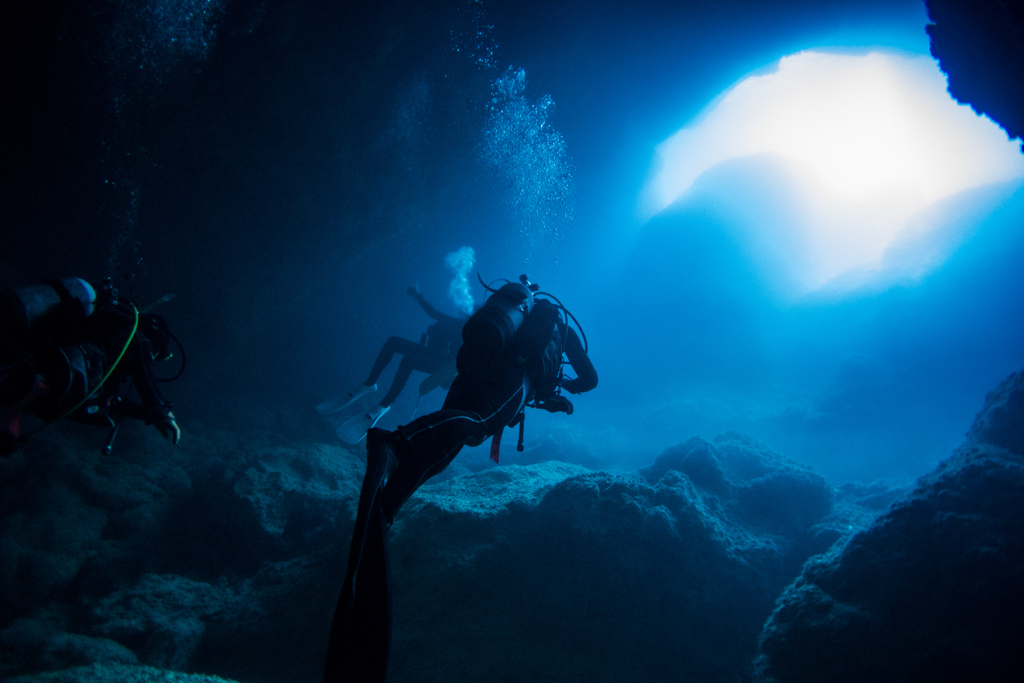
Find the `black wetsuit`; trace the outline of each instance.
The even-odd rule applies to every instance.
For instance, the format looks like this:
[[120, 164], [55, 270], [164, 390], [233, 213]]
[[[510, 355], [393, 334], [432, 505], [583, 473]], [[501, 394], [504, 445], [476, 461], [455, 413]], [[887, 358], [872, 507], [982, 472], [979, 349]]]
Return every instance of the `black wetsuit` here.
[[[494, 365], [478, 361], [471, 357], [469, 347], [463, 346], [457, 359], [459, 372], [441, 409], [398, 428], [393, 439], [400, 464], [389, 478], [383, 493], [383, 511], [389, 522], [412, 493], [429, 478], [443, 471], [457, 455], [463, 446], [477, 446], [513, 422], [526, 402], [534, 398], [547, 399], [530, 395], [533, 386], [551, 382], [549, 378], [531, 376], [512, 353]], [[576, 333], [559, 322], [553, 333], [550, 349], [563, 350], [577, 375], [576, 379], [563, 382], [561, 386], [571, 393], [583, 393], [597, 386], [597, 374]]]
[[[3, 364], [6, 371], [0, 379], [1, 412], [5, 423], [0, 428], [0, 447], [10, 452], [19, 439], [21, 411], [23, 407], [49, 422], [65, 416], [78, 422], [110, 424], [108, 416], [128, 416], [151, 424], [168, 416], [173, 408], [159, 390], [152, 371], [154, 346], [165, 347], [167, 341], [160, 336], [165, 325], [157, 315], [140, 315], [134, 336], [135, 312], [123, 306], [104, 305], [87, 317], [64, 317], [62, 325], [55, 327], [44, 336], [36, 336], [6, 346], [8, 360]], [[138, 394], [140, 403], [125, 399], [133, 387]], [[120, 355], [120, 362], [102, 385], [103, 380]]]
[[[367, 435], [367, 471], [360, 494], [349, 557], [348, 569], [333, 619], [325, 667], [324, 683], [382, 683], [386, 678], [390, 644], [391, 605], [389, 588], [388, 529], [399, 508], [423, 482], [444, 470], [465, 445], [479, 445], [515, 421], [524, 404], [533, 399], [548, 409], [572, 412], [572, 404], [556, 393], [561, 376], [561, 359], [564, 351], [578, 377], [560, 383], [570, 394], [588, 391], [597, 386], [597, 374], [575, 332], [560, 322], [552, 326], [549, 338], [540, 338], [532, 358], [524, 358], [517, 348], [497, 357], [463, 346], [458, 353], [458, 374], [440, 411], [423, 416], [393, 432], [371, 429]], [[387, 477], [392, 459], [387, 450], [397, 457], [397, 468]], [[543, 394], [537, 395], [536, 387], [543, 387]]]

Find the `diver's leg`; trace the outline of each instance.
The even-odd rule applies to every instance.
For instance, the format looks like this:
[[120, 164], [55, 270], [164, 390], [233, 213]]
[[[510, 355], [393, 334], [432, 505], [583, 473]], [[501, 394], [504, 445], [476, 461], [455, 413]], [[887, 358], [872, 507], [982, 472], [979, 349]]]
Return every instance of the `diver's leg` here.
[[341, 595], [333, 619], [325, 666], [324, 683], [385, 683], [391, 636], [391, 603], [389, 587], [390, 576], [387, 543], [388, 527], [378, 503], [373, 506], [365, 531], [364, 542], [353, 591]]
[[399, 337], [390, 337], [384, 344], [378, 356], [364, 385], [370, 386], [376, 383], [383, 371], [390, 362], [396, 353], [406, 356], [413, 354], [422, 347], [418, 344], [409, 340]]
[[[364, 396], [377, 390], [376, 383], [380, 375], [397, 352], [405, 356], [416, 351], [421, 346], [408, 340], [398, 337], [391, 337], [386, 341], [378, 355], [370, 374], [364, 384], [349, 392], [323, 402], [316, 406], [316, 411], [322, 415], [328, 415], [348, 408]], [[345, 429], [345, 435], [338, 434], [343, 441], [353, 444], [360, 438], [365, 431], [364, 427], [358, 428]], [[377, 411], [377, 415], [371, 416], [367, 426], [375, 424], [375, 419], [387, 411]], [[391, 405], [389, 401], [385, 406]], [[352, 432], [353, 436], [347, 432]]]
[[442, 359], [437, 358], [437, 355], [423, 346], [416, 346], [415, 350], [408, 348], [399, 366], [389, 390], [380, 403], [381, 406], [390, 406], [398, 396], [404, 388], [413, 370], [430, 374], [437, 370], [440, 366]]
[[[381, 683], [385, 680], [390, 641], [390, 595], [388, 589], [387, 529], [398, 509], [422, 483], [445, 468], [465, 444], [480, 444], [518, 413], [529, 387], [519, 371], [518, 383], [506, 381], [503, 386], [477, 392], [477, 385], [464, 381], [453, 388], [443, 410], [423, 417], [396, 432], [371, 429], [367, 436], [367, 470], [361, 491], [346, 577], [334, 616], [325, 667], [325, 683], [336, 683], [352, 681]], [[479, 408], [483, 413], [455, 408], [457, 404]], [[381, 486], [392, 467], [393, 473], [382, 490]], [[511, 373], [505, 379], [514, 381], [517, 373]]]
[[[358, 570], [367, 526], [379, 500], [379, 493], [388, 471], [388, 454], [372, 440], [367, 443], [367, 468], [361, 488], [349, 557], [348, 571], [344, 585], [350, 597]], [[346, 598], [343, 591], [342, 599]]]
[[[398, 459], [398, 467], [388, 479], [382, 495], [384, 515], [389, 523], [402, 505], [422, 484], [445, 469], [465, 445], [478, 446], [515, 418], [523, 404], [528, 388], [522, 372], [509, 374], [499, 391], [474, 391], [474, 385], [460, 375], [456, 380], [442, 410], [421, 417], [391, 433], [388, 440]], [[464, 405], [467, 409], [458, 409], [457, 405]]]
[[391, 405], [404, 388], [414, 368], [409, 356], [405, 356], [400, 363], [390, 387], [387, 393], [381, 401], [380, 405], [385, 407]]
[[362, 632], [359, 639], [350, 641], [354, 656], [353, 679], [385, 683], [391, 639], [391, 622], [392, 606], [389, 589], [390, 575], [388, 547], [388, 526], [379, 504], [377, 505], [367, 530], [358, 585], [353, 606], [353, 612]]
[[[388, 453], [374, 440], [368, 440], [367, 467], [360, 493], [346, 575], [333, 618], [325, 666], [325, 683], [337, 683], [341, 681], [383, 681], [389, 644], [389, 614], [380, 615], [376, 611], [383, 605], [390, 609], [387, 585], [386, 526], [380, 504], [380, 489], [388, 470]], [[379, 676], [372, 675], [379, 669]], [[383, 647], [383, 663], [380, 653]]]

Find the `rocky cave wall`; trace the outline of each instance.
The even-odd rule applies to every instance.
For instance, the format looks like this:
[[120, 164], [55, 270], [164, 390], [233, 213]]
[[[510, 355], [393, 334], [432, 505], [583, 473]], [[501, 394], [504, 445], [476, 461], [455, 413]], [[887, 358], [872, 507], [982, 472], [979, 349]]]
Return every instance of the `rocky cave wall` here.
[[[620, 680], [642, 674], [645, 680], [734, 680], [748, 672], [760, 629], [776, 597], [810, 555], [824, 551], [884, 510], [898, 492], [881, 487], [835, 486], [749, 438], [733, 433], [708, 441], [698, 437], [665, 450], [650, 467], [634, 473], [607, 473], [560, 461], [490, 468], [426, 486], [408, 503], [393, 527], [391, 540], [395, 611], [392, 680]], [[314, 681], [320, 679], [331, 615], [341, 581], [363, 462], [359, 453], [331, 446], [264, 442], [228, 432], [193, 430], [176, 450], [142, 427], [127, 430], [113, 455], [103, 456], [94, 431], [71, 425], [53, 430], [0, 464], [2, 555], [0, 591], [0, 676], [30, 675], [90, 664], [201, 672], [247, 681]]]

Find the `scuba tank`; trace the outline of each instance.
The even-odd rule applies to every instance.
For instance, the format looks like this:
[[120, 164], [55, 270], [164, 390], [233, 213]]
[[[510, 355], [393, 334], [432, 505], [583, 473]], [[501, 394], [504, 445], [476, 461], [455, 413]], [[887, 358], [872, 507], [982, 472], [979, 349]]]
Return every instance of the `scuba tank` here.
[[507, 283], [497, 290], [467, 321], [462, 329], [463, 343], [473, 351], [499, 355], [512, 348], [515, 336], [525, 319], [533, 309], [534, 299], [532, 288], [537, 287], [528, 282], [523, 275], [521, 283]]
[[67, 278], [0, 292], [0, 330], [9, 341], [21, 341], [47, 328], [55, 329], [70, 323], [77, 323], [92, 314], [95, 309], [97, 298], [96, 290], [87, 282], [79, 278]]

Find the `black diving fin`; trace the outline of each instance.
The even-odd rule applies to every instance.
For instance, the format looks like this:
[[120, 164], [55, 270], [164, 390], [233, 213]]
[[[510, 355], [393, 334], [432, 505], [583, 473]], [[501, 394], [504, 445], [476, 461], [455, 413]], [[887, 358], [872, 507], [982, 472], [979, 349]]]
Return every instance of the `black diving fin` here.
[[335, 609], [327, 652], [324, 677], [324, 683], [383, 683], [386, 678], [390, 641], [391, 605], [388, 584], [389, 573], [387, 544], [388, 526], [381, 504], [381, 492], [387, 474], [388, 455], [375, 439], [368, 439], [367, 468], [360, 494], [345, 580]]

